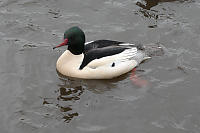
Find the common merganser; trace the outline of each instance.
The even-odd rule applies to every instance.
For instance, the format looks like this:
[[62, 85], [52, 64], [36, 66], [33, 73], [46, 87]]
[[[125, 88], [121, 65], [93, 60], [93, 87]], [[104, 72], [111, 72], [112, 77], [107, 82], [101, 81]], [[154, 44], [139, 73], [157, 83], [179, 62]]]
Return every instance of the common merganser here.
[[144, 60], [149, 59], [150, 57], [149, 53], [145, 51], [145, 46], [141, 45], [138, 45], [116, 41], [108, 40], [101, 40], [93, 41], [85, 43], [85, 35], [83, 31], [78, 27], [73, 27], [65, 31], [64, 36], [64, 42], [55, 47], [53, 49], [63, 46], [68, 45], [68, 49], [61, 55], [57, 61], [56, 65], [57, 71], [66, 76], [85, 79], [111, 79], [117, 77], [130, 71], [137, 66]]

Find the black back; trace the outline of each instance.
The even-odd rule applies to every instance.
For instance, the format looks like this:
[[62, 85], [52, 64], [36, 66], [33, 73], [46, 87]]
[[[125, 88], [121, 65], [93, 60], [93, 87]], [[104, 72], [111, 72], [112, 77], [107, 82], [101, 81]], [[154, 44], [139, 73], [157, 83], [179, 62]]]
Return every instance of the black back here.
[[92, 42], [86, 45], [85, 46], [84, 54], [84, 58], [82, 63], [79, 69], [82, 69], [89, 63], [93, 60], [103, 58], [101, 57], [111, 56], [122, 52], [126, 49], [128, 49], [128, 48], [124, 46], [121, 46], [118, 44], [122, 43], [122, 42], [106, 40], [99, 40]]
[[93, 49], [106, 47], [111, 46], [119, 46], [119, 44], [123, 43], [123, 42], [108, 40], [99, 40], [92, 42], [86, 45], [85, 44], [84, 53], [86, 53], [90, 50]]

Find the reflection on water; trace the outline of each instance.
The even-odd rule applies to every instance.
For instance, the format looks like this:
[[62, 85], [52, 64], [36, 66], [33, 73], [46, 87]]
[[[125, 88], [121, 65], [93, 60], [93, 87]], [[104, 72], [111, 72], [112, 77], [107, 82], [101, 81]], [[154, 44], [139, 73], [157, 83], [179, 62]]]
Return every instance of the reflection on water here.
[[141, 7], [141, 8], [149, 10], [153, 7], [157, 5], [158, 5], [159, 0], [145, 0], [145, 2], [146, 3], [138, 2], [135, 4]]
[[[57, 102], [52, 103], [48, 101], [48, 98], [44, 98], [43, 105], [48, 104], [56, 104], [56, 105], [60, 110], [62, 112], [64, 121], [68, 123], [74, 118], [74, 117], [79, 115], [78, 112], [74, 111], [72, 106], [74, 103], [75, 102], [80, 100], [80, 98], [84, 91], [84, 88], [81, 86], [80, 85], [76, 86], [69, 86], [69, 84], [65, 84], [69, 81], [67, 80], [62, 80], [64, 84], [60, 84], [58, 85], [59, 89], [54, 93], [57, 93], [58, 97], [57, 98]], [[50, 98], [49, 100], [51, 100]]]
[[[56, 99], [54, 99], [54, 97], [52, 102], [52, 98], [43, 98], [43, 105], [52, 105], [57, 107], [63, 115], [62, 118], [66, 123], [70, 123], [73, 119], [79, 116], [79, 110], [76, 110], [76, 105], [75, 107], [76, 102], [78, 104], [82, 101], [81, 97], [84, 93], [85, 91], [89, 91], [95, 94], [102, 94], [108, 91], [111, 91], [111, 89], [116, 88], [117, 83], [126, 79], [130, 75], [126, 74], [125, 74], [117, 78], [110, 80], [89, 80], [79, 79], [71, 77], [67, 77], [63, 75], [57, 71], [57, 73], [61, 82], [57, 85], [58, 89], [57, 88], [55, 92], [57, 95]], [[88, 103], [85, 104], [85, 106], [89, 107], [91, 103], [89, 100]]]
[[59, 92], [60, 92], [60, 96], [56, 99], [66, 101], [71, 101], [71, 100], [75, 101], [80, 99], [80, 95], [83, 93], [83, 89], [82, 86], [78, 86], [73, 88], [66, 88], [63, 86], [61, 86]]
[[[116, 87], [116, 83], [125, 79], [128, 77], [128, 74], [121, 75], [121, 76], [116, 78], [107, 80], [108, 79], [103, 80], [105, 79], [99, 80], [93, 80], [81, 79], [70, 77], [66, 77], [68, 76], [63, 75], [57, 71], [57, 73], [60, 78], [59, 78], [63, 83], [63, 85], [59, 85], [59, 87], [63, 87], [64, 86], [70, 88], [88, 87], [87, 88], [87, 90], [89, 90], [93, 92], [94, 93], [100, 94], [106, 92], [106, 91], [110, 91], [111, 89]], [[81, 92], [80, 96], [82, 94]]]
[[187, 0], [141, 0], [143, 1], [138, 1], [137, 0], [136, 5], [140, 7], [140, 9], [139, 10], [135, 12], [135, 14], [140, 15], [140, 14], [146, 18], [151, 19], [151, 20], [153, 24], [152, 24], [147, 27], [152, 28], [156, 28], [157, 26], [157, 22], [158, 20], [162, 20], [173, 19], [173, 18], [175, 15], [175, 14], [174, 10], [169, 7], [164, 6], [159, 9], [160, 8], [152, 9], [152, 8], [156, 6], [160, 3], [169, 2], [173, 2], [178, 1], [176, 2], [182, 3], [186, 1], [189, 1]]
[[[59, 92], [58, 90], [59, 95], [57, 99], [59, 101], [69, 101], [71, 102], [80, 100], [80, 97], [83, 92], [84, 88], [83, 90], [82, 86], [78, 86], [73, 88], [66, 88], [66, 86], [60, 85], [60, 87]], [[66, 106], [66, 105], [64, 106], [58, 103], [58, 105], [57, 105], [60, 109], [61, 112], [65, 112], [65, 116], [64, 114], [63, 118], [65, 121], [65, 122], [69, 123], [71, 119], [72, 121], [73, 117], [78, 116], [78, 114], [79, 113], [75, 112], [70, 113], [71, 110], [72, 112], [72, 108], [70, 107], [71, 105]]]
[[141, 2], [138, 1], [136, 4], [137, 5], [144, 9], [150, 10], [151, 8], [159, 4], [159, 3], [166, 2], [172, 2], [176, 1], [183, 2], [188, 0], [145, 0]]

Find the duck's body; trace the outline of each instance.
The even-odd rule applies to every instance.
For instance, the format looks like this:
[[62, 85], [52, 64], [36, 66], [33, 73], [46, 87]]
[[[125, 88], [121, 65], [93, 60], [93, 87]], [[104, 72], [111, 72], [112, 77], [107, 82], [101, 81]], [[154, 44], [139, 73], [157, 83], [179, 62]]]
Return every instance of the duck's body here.
[[[65, 32], [65, 40], [67, 37], [67, 39], [66, 43], [64, 43], [58, 46], [57, 47], [65, 45], [69, 42], [68, 50], [65, 51], [59, 58], [56, 65], [58, 71], [62, 74], [66, 76], [79, 78], [86, 79], [110, 79], [116, 77], [117, 77], [130, 71], [138, 65], [144, 60], [148, 58], [150, 57], [145, 53], [145, 50], [143, 46], [120, 42], [116, 41], [106, 40], [102, 40], [94, 41], [87, 43], [85, 43], [85, 37], [81, 42], [80, 39], [75, 39], [78, 35], [75, 36], [76, 33], [77, 35], [77, 31], [81, 32], [79, 35], [80, 36], [82, 35], [82, 31], [77, 27], [74, 27]], [[76, 43], [72, 41], [70, 42], [68, 38], [72, 38], [70, 37], [73, 36], [72, 39], [77, 41]], [[83, 43], [79, 48], [79, 46], [78, 42]]]
[[[85, 44], [85, 49], [86, 49], [83, 54], [77, 55], [72, 54], [69, 50], [66, 50], [60, 57], [57, 62], [57, 70], [62, 74], [67, 76], [80, 78], [87, 79], [110, 79], [116, 77], [117, 77], [128, 72], [138, 65], [144, 58], [145, 60], [145, 53], [138, 49], [135, 45], [131, 44], [124, 43], [118, 42], [120, 43], [116, 43], [116, 41], [102, 40], [92, 42], [88, 43]], [[110, 42], [110, 44], [107, 43]]]

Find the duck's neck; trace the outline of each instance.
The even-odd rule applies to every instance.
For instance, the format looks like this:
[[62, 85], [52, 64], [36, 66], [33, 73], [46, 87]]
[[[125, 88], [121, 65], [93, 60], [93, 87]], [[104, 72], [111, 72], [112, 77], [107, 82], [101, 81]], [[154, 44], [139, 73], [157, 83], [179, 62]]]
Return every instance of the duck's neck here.
[[77, 55], [75, 55], [68, 50], [66, 50], [61, 56], [58, 60], [57, 63], [57, 67], [61, 67], [63, 68], [63, 64], [64, 65], [68, 67], [64, 67], [66, 69], [70, 68], [71, 67], [79, 69], [81, 63], [82, 63], [84, 56], [83, 54]]
[[68, 49], [71, 53], [75, 55], [79, 55], [83, 53], [84, 51], [84, 44], [72, 44], [74, 45], [70, 45], [69, 44]]

